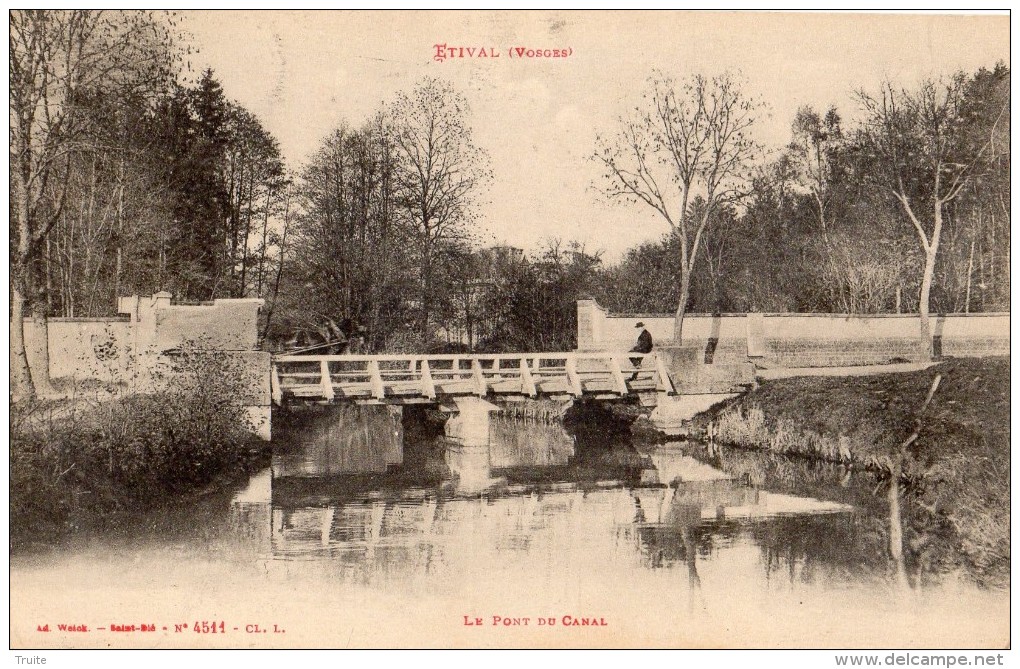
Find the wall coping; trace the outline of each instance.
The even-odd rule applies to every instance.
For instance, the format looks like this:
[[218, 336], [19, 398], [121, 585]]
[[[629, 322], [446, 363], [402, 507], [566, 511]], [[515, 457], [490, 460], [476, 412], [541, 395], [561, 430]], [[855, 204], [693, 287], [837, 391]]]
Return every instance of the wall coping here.
[[[110, 316], [108, 317], [47, 317], [47, 322], [52, 323], [130, 323], [130, 317], [126, 316]], [[26, 323], [30, 323], [36, 320], [31, 317], [26, 317], [22, 320]]]
[[[607, 317], [612, 318], [622, 318], [675, 319], [675, 314], [637, 313], [614, 313], [606, 312]], [[747, 316], [747, 313], [695, 313], [689, 312], [685, 314], [685, 319], [688, 317], [707, 317], [711, 318], [718, 317], [738, 317], [742, 318]]]
[[211, 303], [207, 304], [185, 304], [171, 303], [162, 309], [174, 309], [180, 311], [207, 311], [213, 308], [217, 305]]
[[245, 298], [216, 298], [212, 300], [199, 301], [183, 300], [172, 300], [169, 306], [215, 306], [221, 304], [226, 304], [248, 302], [264, 302], [264, 298], [243, 297]]
[[[862, 313], [858, 314], [809, 312], [722, 312], [718, 313], [704, 312], [687, 312], [684, 317], [745, 317], [751, 313], [760, 314], [766, 317], [814, 317], [851, 319], [852, 318], [919, 318], [919, 313]], [[676, 314], [670, 313], [610, 312], [593, 298], [579, 299], [578, 304], [589, 303], [605, 314], [607, 318], [623, 318], [674, 319]], [[1010, 316], [1010, 312], [946, 312], [929, 314], [930, 318], [947, 317], [997, 317]]]

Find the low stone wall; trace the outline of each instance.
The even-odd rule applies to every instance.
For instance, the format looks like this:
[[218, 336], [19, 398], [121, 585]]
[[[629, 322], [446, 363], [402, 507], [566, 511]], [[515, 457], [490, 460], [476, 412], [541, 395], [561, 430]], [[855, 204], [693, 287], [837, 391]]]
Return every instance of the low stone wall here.
[[[127, 379], [131, 349], [130, 324], [128, 318], [93, 318], [87, 319], [51, 318], [47, 325], [48, 334], [49, 372], [52, 378], [70, 377], [116, 383]], [[38, 369], [45, 354], [42, 329], [32, 318], [24, 321], [26, 348], [31, 369]], [[13, 350], [10, 358], [13, 365]]]
[[128, 392], [147, 393], [200, 381], [203, 374], [216, 373], [216, 382], [231, 403], [245, 407], [253, 430], [265, 439], [269, 439], [271, 402], [269, 383], [270, 354], [257, 350], [257, 320], [262, 301], [251, 299], [227, 299], [201, 305], [173, 305], [170, 293], [158, 293], [154, 296], [121, 298], [117, 307], [121, 317], [93, 319], [49, 319], [47, 323], [48, 337], [43, 337], [41, 326], [31, 319], [24, 321], [26, 346], [30, 367], [38, 369], [48, 351], [50, 377], [79, 381], [94, 380], [123, 385]]
[[682, 394], [721, 393], [728, 393], [741, 388], [752, 386], [755, 382], [755, 365], [747, 359], [746, 352], [742, 357], [734, 356], [717, 356], [709, 363], [705, 362], [705, 348], [697, 344], [678, 346], [667, 345], [658, 346], [656, 351], [662, 358], [666, 368], [672, 372], [671, 376], [678, 392]]
[[[898, 360], [919, 361], [928, 360], [928, 349], [916, 314], [886, 314], [859, 316], [824, 314], [690, 314], [684, 319], [682, 348], [687, 362], [705, 365], [738, 364], [751, 360], [762, 366], [841, 366], [885, 363]], [[936, 356], [974, 357], [1009, 354], [1009, 314], [948, 314], [931, 316], [929, 333]], [[635, 344], [637, 331], [634, 324], [642, 321], [657, 343], [664, 345], [673, 340], [673, 316], [658, 314], [610, 314], [592, 300], [578, 301], [578, 349], [582, 351], [626, 351]]]
[[929, 356], [925, 342], [918, 337], [897, 337], [880, 340], [852, 339], [828, 341], [824, 340], [787, 340], [775, 339], [767, 341], [767, 355], [762, 359], [763, 364], [785, 367], [852, 366], [906, 361], [917, 362], [927, 360]]
[[223, 350], [251, 350], [257, 348], [258, 329], [257, 325], [258, 311], [263, 301], [250, 299], [215, 300], [211, 305], [179, 305], [167, 304], [151, 310], [155, 320], [155, 336], [153, 345], [162, 350], [184, 347]]

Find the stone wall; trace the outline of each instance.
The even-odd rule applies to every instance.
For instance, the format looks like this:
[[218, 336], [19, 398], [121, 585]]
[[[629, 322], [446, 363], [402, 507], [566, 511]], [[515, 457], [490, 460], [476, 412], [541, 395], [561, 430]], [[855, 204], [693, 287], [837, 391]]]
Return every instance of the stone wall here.
[[118, 305], [119, 317], [96, 319], [48, 319], [48, 341], [43, 341], [41, 327], [30, 319], [25, 321], [25, 337], [30, 366], [38, 370], [44, 351], [48, 351], [50, 377], [79, 381], [94, 380], [122, 385], [127, 392], [144, 393], [157, 391], [169, 386], [182, 387], [212, 372], [232, 403], [245, 407], [253, 430], [268, 440], [271, 401], [269, 383], [270, 353], [257, 350], [257, 317], [263, 301], [251, 299], [227, 299], [201, 305], [173, 305], [170, 293], [158, 293], [154, 296], [121, 298]]
[[[760, 365], [793, 367], [877, 364], [895, 361], [919, 361], [928, 359], [927, 344], [922, 335], [917, 314], [887, 314], [860, 316], [825, 314], [688, 314], [683, 325], [683, 348], [686, 356], [703, 364], [737, 364], [751, 360]], [[948, 314], [931, 316], [929, 333], [936, 355], [964, 357], [1009, 354], [1009, 314]], [[643, 322], [657, 343], [665, 344], [673, 339], [673, 316], [660, 314], [610, 314], [592, 300], [578, 301], [578, 349], [582, 351], [625, 351], [634, 345], [637, 333], [635, 323]]]
[[249, 299], [215, 300], [211, 305], [169, 305], [153, 309], [152, 313], [156, 320], [155, 329], [156, 337], [153, 343], [160, 351], [183, 347], [194, 347], [202, 349], [229, 350], [251, 350], [257, 348], [258, 342], [257, 317], [262, 301]]
[[198, 305], [190, 304], [173, 304], [170, 293], [158, 293], [152, 296], [135, 296], [120, 298], [117, 312], [128, 316], [137, 349], [141, 351], [160, 353], [180, 348], [211, 350], [252, 350], [257, 348], [257, 317], [263, 301], [259, 299], [220, 299]]
[[[49, 373], [52, 378], [71, 377], [117, 383], [127, 379], [130, 354], [130, 324], [128, 318], [94, 318], [90, 319], [50, 318], [48, 324]], [[24, 323], [26, 347], [30, 365], [33, 369], [38, 369], [44, 356], [42, 329], [33, 319], [26, 319]]]

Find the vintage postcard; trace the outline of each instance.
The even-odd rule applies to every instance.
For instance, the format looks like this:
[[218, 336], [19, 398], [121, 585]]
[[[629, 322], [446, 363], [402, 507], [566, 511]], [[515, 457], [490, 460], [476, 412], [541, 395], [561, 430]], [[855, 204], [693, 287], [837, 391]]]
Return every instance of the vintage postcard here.
[[10, 11], [10, 649], [27, 665], [54, 649], [560, 649], [830, 649], [837, 664], [1001, 664], [1010, 639], [1010, 22], [1007, 14], [588, 11]]

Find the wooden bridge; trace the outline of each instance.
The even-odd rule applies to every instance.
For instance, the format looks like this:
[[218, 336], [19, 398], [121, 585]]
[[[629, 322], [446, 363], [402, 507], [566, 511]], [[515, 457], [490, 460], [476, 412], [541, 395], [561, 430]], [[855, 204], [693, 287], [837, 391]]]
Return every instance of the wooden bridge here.
[[[621, 353], [571, 353], [429, 355], [280, 355], [272, 358], [271, 387], [273, 400], [278, 406], [290, 401], [337, 403], [388, 404], [434, 403], [459, 397], [547, 398], [560, 399], [578, 398], [609, 399], [636, 397], [646, 404], [654, 404], [657, 394], [674, 395], [676, 390], [662, 361], [656, 354]], [[638, 367], [631, 366], [631, 359], [642, 361]]]

